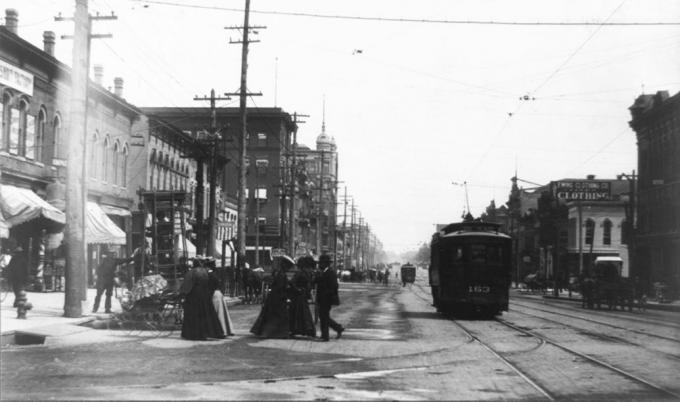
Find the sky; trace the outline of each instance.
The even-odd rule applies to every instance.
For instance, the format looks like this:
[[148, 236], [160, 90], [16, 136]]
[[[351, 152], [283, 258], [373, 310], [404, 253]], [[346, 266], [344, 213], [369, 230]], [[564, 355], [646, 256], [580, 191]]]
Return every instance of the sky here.
[[[248, 90], [264, 94], [249, 100], [249, 106], [278, 106], [287, 112], [311, 115], [298, 131], [299, 142], [312, 146], [321, 130], [324, 98], [326, 131], [336, 139], [340, 161], [340, 193], [347, 191], [386, 250], [398, 252], [414, 249], [430, 239], [436, 224], [458, 221], [465, 209], [477, 217], [493, 199], [498, 207], [506, 202], [515, 171], [525, 188], [565, 178], [585, 178], [589, 173], [605, 179], [637, 169], [637, 149], [628, 109], [639, 94], [667, 90], [672, 95], [680, 91], [680, 25], [602, 26], [601, 22], [680, 22], [680, 2], [671, 0], [370, 0], [321, 1], [317, 0], [251, 0], [251, 25], [266, 26], [253, 35], [249, 53]], [[113, 86], [114, 76], [125, 79], [124, 98], [136, 106], [206, 106], [192, 100], [215, 89], [217, 93], [236, 92], [240, 84], [241, 45], [228, 42], [241, 40], [240, 33], [223, 28], [242, 25], [245, 0], [89, 0], [90, 14], [116, 14], [119, 20], [94, 22], [93, 33], [111, 33], [114, 38], [93, 40], [91, 64], [103, 64], [105, 86]], [[4, 0], [3, 6], [19, 11], [19, 35], [42, 48], [42, 31], [57, 32], [56, 57], [70, 66], [72, 41], [59, 37], [73, 33], [72, 22], [54, 22], [54, 15], [72, 16], [75, 0]], [[588, 22], [592, 25], [517, 25], [449, 23], [455, 21], [539, 22]], [[218, 103], [218, 107], [238, 105], [238, 98]], [[401, 22], [388, 19], [426, 20], [430, 22]]]

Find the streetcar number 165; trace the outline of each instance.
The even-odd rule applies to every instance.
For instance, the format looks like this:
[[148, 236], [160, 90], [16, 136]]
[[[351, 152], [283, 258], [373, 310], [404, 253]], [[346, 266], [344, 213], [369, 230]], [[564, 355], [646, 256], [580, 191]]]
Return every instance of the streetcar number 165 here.
[[489, 293], [490, 291], [490, 287], [488, 286], [469, 286], [469, 293]]

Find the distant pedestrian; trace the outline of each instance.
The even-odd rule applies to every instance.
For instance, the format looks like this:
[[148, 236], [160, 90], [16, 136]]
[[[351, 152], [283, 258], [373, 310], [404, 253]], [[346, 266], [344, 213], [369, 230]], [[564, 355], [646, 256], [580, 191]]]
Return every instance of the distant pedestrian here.
[[96, 313], [99, 307], [102, 295], [102, 294], [106, 293], [105, 304], [105, 313], [111, 313], [111, 297], [113, 293], [113, 289], [115, 280], [117, 266], [121, 264], [124, 260], [115, 258], [115, 254], [106, 251], [102, 253], [103, 260], [96, 269], [96, 287], [97, 291], [94, 302], [92, 312]]
[[181, 286], [180, 293], [184, 298], [184, 302], [183, 307], [184, 311], [181, 334], [181, 337], [188, 340], [205, 340], [208, 338], [224, 338], [225, 336], [222, 331], [213, 302], [213, 293], [211, 290], [209, 274], [208, 270], [202, 266], [200, 261], [197, 258], [194, 262], [194, 267], [188, 271]]
[[340, 303], [338, 291], [339, 286], [336, 273], [334, 269], [330, 267], [331, 261], [329, 255], [321, 255], [319, 262], [319, 268], [320, 272], [316, 280], [317, 288], [317, 302], [319, 306], [319, 312], [321, 335], [321, 341], [329, 341], [329, 327], [333, 329], [336, 333], [336, 338], [339, 339], [344, 331], [346, 329], [330, 317], [330, 311], [333, 306], [338, 306]]

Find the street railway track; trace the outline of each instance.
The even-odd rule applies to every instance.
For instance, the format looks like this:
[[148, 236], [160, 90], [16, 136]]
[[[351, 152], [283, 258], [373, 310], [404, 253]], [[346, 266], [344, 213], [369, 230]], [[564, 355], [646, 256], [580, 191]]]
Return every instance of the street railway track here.
[[[618, 343], [622, 343], [628, 345], [640, 347], [649, 352], [657, 354], [680, 361], [680, 355], [668, 353], [650, 349], [643, 344], [637, 343], [618, 337], [607, 335], [607, 334], [591, 332], [577, 326], [565, 324], [564, 322], [516, 310], [512, 312], [532, 317], [571, 329], [581, 333], [587, 336], [590, 336], [602, 339], [606, 339]], [[675, 342], [680, 344], [680, 341], [670, 338], [655, 336], [658, 338]], [[630, 330], [641, 335], [656, 337], [643, 332]], [[627, 330], [622, 327], [610, 326], [618, 329]]]
[[[654, 391], [655, 395], [651, 395], [648, 397], [663, 398], [672, 398], [680, 400], [680, 394], [635, 375], [589, 355], [585, 354], [563, 345], [546, 337], [527, 329], [521, 328], [498, 317], [493, 320], [498, 323], [521, 333], [527, 336], [537, 339], [541, 345], [551, 345], [557, 348], [591, 363], [591, 365], [611, 371], [631, 381]], [[499, 352], [491, 346], [483, 341], [468, 328], [458, 320], [452, 319], [451, 321], [465, 333], [465, 335], [473, 339], [491, 353], [502, 361], [510, 368], [546, 398], [550, 400], [562, 399], [569, 396], [558, 396], [551, 392], [532, 378]], [[422, 285], [416, 285], [422, 292], [412, 292], [420, 299], [430, 303], [429, 299], [420, 293], [426, 291]]]
[[[665, 336], [628, 328], [580, 316], [547, 310], [514, 302], [513, 305], [518, 305], [524, 308], [530, 309], [560, 316], [572, 318], [608, 327], [638, 334], [649, 337], [660, 339], [667, 341], [678, 343], [680, 344], [680, 339]], [[512, 311], [515, 312], [540, 318], [545, 320], [554, 322], [573, 328], [578, 328], [573, 326], [567, 325], [562, 322], [558, 322], [550, 319], [513, 309]], [[676, 358], [680, 358], [680, 356], [675, 356]]]
[[[633, 315], [629, 312], [622, 316], [623, 311], [588, 309], [587, 311], [591, 314], [603, 317], [613, 318], [611, 317], [623, 318], [643, 324], [650, 324], [680, 330], [680, 326], [677, 322], [664, 320], [658, 320], [646, 319], [640, 316]], [[558, 299], [551, 299], [556, 301], [560, 304], [555, 303], [549, 304], [552, 307], [570, 311], [574, 311], [574, 303], [570, 301]], [[538, 301], [536, 298], [519, 295], [510, 298], [511, 303], [517, 303], [517, 299], [520, 298], [526, 300]], [[569, 303], [569, 307], [561, 305], [568, 302]], [[548, 304], [544, 301], [541, 301], [542, 304]]]

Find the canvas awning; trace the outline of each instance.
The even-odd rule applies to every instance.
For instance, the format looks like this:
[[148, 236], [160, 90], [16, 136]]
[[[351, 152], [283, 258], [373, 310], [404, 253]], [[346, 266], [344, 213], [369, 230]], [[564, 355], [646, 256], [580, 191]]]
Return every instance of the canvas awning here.
[[175, 241], [175, 254], [177, 258], [185, 257], [184, 252], [185, 240], [186, 240], [186, 258], [196, 258], [196, 248], [192, 242], [188, 239], [184, 238], [181, 234], [177, 234]]
[[130, 211], [127, 209], [125, 209], [118, 207], [107, 205], [100, 205], [101, 209], [108, 215], [114, 215], [119, 216], [128, 217], [132, 215]]
[[8, 238], [9, 236], [9, 227], [5, 221], [1, 211], [0, 214], [0, 238]]
[[51, 231], [58, 231], [62, 229], [66, 221], [65, 214], [41, 198], [31, 190], [8, 185], [0, 185], [0, 212], [5, 217], [6, 225], [10, 228], [37, 219], [45, 219], [48, 227]]
[[87, 211], [86, 228], [86, 242], [89, 244], [113, 244], [122, 245], [126, 244], [126, 233], [117, 226], [95, 202], [88, 201], [86, 207]]

